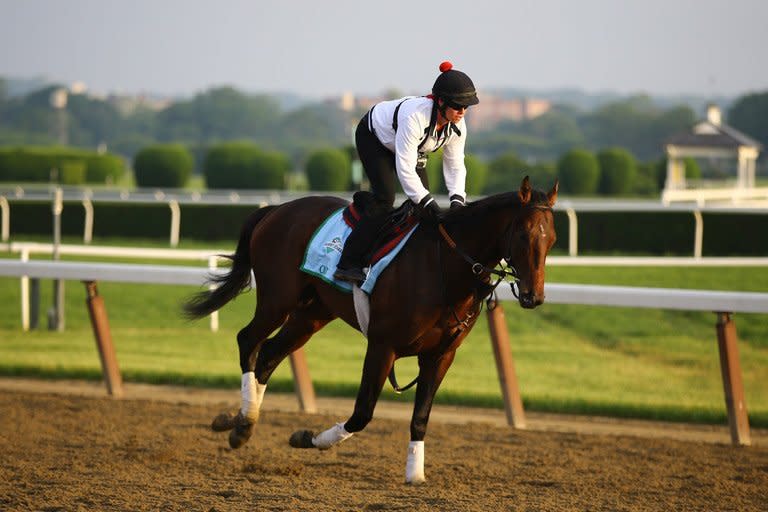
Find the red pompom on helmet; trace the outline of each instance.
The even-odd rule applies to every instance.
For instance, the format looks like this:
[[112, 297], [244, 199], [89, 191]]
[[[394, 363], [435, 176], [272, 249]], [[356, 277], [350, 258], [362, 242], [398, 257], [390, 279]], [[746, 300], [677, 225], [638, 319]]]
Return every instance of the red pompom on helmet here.
[[432, 90], [432, 94], [437, 98], [442, 98], [444, 101], [458, 105], [466, 106], [477, 105], [479, 101], [475, 87], [469, 76], [462, 72], [454, 69], [451, 61], [444, 61], [439, 65], [440, 74], [435, 81]]

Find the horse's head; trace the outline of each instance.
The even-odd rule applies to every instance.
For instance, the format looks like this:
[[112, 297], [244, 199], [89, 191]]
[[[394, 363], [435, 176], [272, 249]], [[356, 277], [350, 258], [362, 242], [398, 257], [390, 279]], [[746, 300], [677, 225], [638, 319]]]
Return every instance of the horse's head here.
[[525, 308], [534, 308], [544, 302], [545, 260], [556, 239], [552, 207], [556, 202], [558, 190], [557, 180], [552, 189], [547, 193], [532, 190], [527, 175], [523, 180], [518, 193], [520, 201], [520, 211], [511, 224], [504, 241], [505, 247], [505, 259], [508, 265], [513, 267], [517, 273], [518, 299], [521, 306]]

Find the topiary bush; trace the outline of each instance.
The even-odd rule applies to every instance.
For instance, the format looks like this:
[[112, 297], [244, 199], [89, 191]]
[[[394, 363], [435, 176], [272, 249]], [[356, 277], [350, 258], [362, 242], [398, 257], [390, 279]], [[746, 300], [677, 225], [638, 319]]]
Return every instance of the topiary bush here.
[[[13, 182], [49, 182], [53, 179], [57, 182], [68, 184], [97, 183], [113, 182], [120, 178], [125, 171], [125, 163], [119, 156], [107, 153], [100, 154], [75, 148], [61, 147], [20, 146], [0, 148], [0, 181]], [[62, 171], [71, 164], [83, 167], [83, 175], [79, 177], [80, 171]], [[66, 173], [68, 182], [62, 181]]]
[[627, 195], [632, 189], [637, 172], [637, 164], [632, 154], [627, 150], [620, 148], [610, 148], [598, 152], [597, 157], [600, 169], [599, 175], [600, 179], [598, 186], [598, 192], [603, 195], [608, 195], [612, 196], [621, 195]]
[[598, 161], [592, 152], [581, 149], [574, 149], [567, 152], [559, 159], [557, 167], [563, 194], [578, 195], [591, 195], [596, 193], [600, 176], [600, 170]]
[[348, 190], [351, 180], [351, 162], [347, 153], [341, 150], [335, 149], [324, 149], [315, 152], [310, 155], [305, 166], [305, 172], [311, 190], [322, 191], [344, 191]]
[[183, 146], [179, 144], [161, 144], [147, 147], [138, 152], [134, 159], [134, 172], [136, 184], [140, 187], [156, 187], [181, 188], [187, 183], [193, 168], [193, 158], [189, 151]]

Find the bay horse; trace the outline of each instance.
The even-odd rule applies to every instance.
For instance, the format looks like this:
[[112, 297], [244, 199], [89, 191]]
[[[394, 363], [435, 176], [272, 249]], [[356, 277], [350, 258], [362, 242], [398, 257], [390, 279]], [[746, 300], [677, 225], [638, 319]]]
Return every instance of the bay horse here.
[[[406, 483], [424, 483], [424, 440], [435, 393], [454, 359], [455, 352], [477, 320], [482, 301], [494, 288], [491, 278], [502, 259], [515, 272], [520, 306], [532, 309], [544, 302], [545, 259], [556, 238], [552, 208], [557, 198], [558, 183], [547, 193], [532, 189], [526, 175], [517, 191], [494, 195], [446, 212], [439, 225], [421, 223], [401, 252], [382, 273], [370, 297], [370, 319], [362, 375], [352, 415], [344, 422], [316, 435], [303, 429], [294, 433], [289, 440], [292, 447], [328, 449], [364, 429], [371, 420], [383, 385], [398, 358], [416, 355], [419, 366], [406, 467]], [[237, 335], [242, 376], [241, 407], [237, 415], [216, 417], [212, 425], [213, 430], [228, 431], [231, 448], [241, 447], [252, 435], [269, 378], [280, 363], [330, 321], [339, 318], [360, 331], [351, 294], [338, 289], [312, 275], [299, 270], [308, 242], [319, 225], [333, 212], [347, 205], [343, 199], [324, 196], [312, 196], [258, 209], [245, 220], [229, 272], [210, 278], [215, 289], [203, 291], [190, 298], [183, 306], [188, 317], [199, 318], [219, 309], [250, 286], [252, 271], [255, 279], [257, 300], [253, 318]]]

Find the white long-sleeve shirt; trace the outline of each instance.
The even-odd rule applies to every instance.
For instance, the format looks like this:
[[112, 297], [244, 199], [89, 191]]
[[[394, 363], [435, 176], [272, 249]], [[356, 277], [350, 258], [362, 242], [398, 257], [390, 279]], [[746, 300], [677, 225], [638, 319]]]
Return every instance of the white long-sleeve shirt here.
[[[464, 161], [464, 151], [466, 139], [466, 125], [463, 117], [455, 127], [448, 123], [439, 134], [434, 126], [429, 134], [430, 122], [435, 101], [427, 97], [408, 97], [379, 103], [370, 112], [369, 127], [383, 145], [395, 154], [396, 171], [404, 192], [412, 201], [418, 204], [429, 192], [423, 185], [415, 169], [419, 152], [432, 152], [443, 147], [443, 174], [449, 196], [457, 194], [465, 198], [466, 169]], [[393, 128], [393, 117], [398, 105], [397, 118], [397, 132]]]

